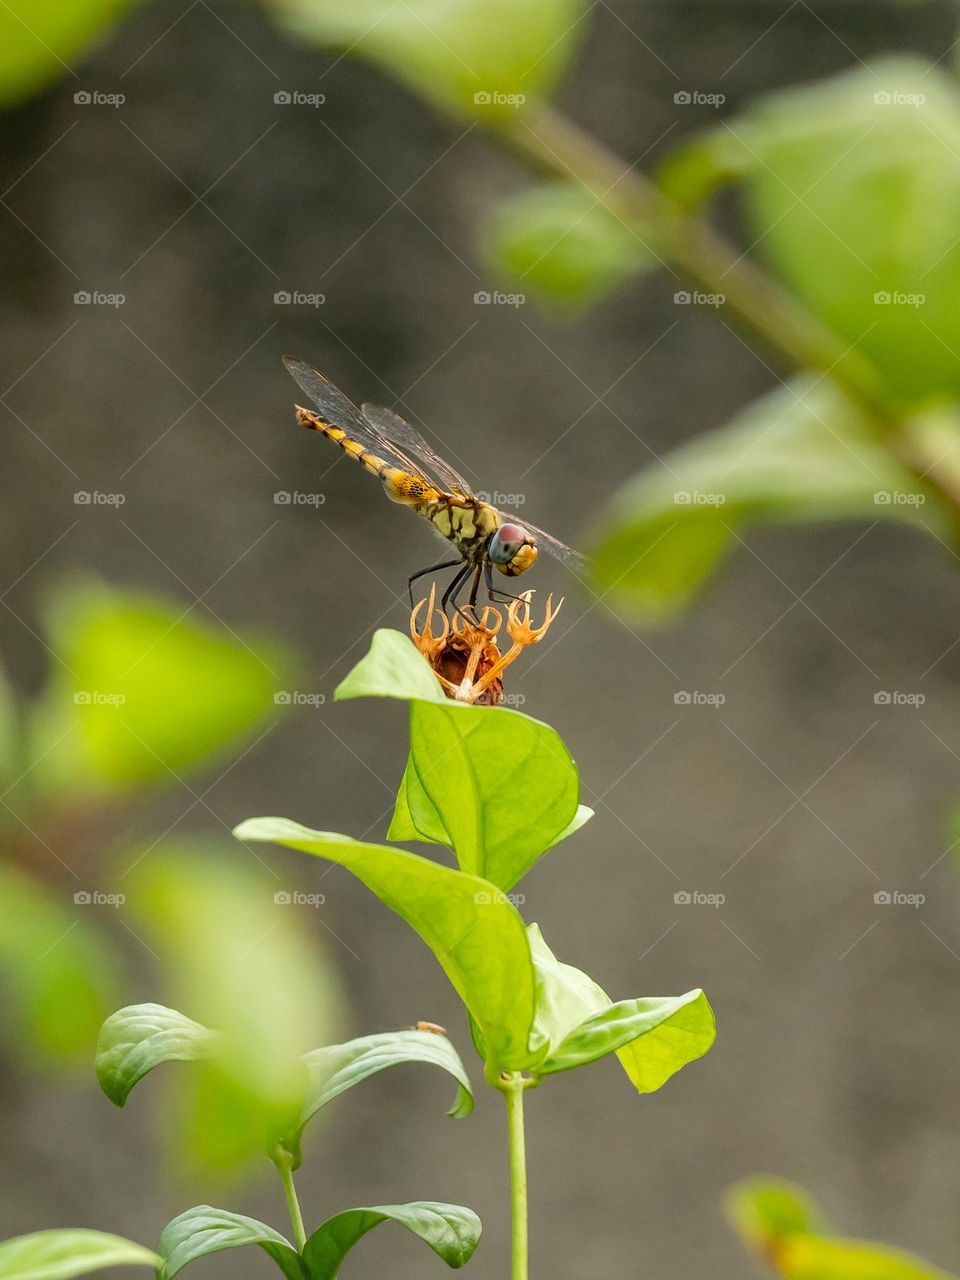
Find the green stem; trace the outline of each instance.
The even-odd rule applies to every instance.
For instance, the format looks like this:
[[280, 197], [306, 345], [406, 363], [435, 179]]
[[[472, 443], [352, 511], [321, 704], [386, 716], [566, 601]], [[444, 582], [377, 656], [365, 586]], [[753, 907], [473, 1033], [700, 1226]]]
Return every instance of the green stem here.
[[292, 1226], [297, 1252], [302, 1253], [306, 1243], [306, 1234], [301, 1211], [293, 1179], [292, 1161], [288, 1154], [280, 1150], [274, 1155], [273, 1160], [283, 1185]]
[[523, 1099], [527, 1083], [519, 1073], [512, 1073], [502, 1086], [506, 1101], [508, 1125], [511, 1186], [512, 1236], [512, 1280], [528, 1280], [528, 1229], [527, 1182]]

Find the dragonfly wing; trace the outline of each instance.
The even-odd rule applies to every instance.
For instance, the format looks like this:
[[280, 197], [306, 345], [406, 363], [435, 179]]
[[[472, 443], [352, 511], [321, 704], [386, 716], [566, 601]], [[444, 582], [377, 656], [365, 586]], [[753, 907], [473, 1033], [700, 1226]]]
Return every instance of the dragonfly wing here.
[[303, 362], [285, 355], [282, 360], [288, 371], [319, 411], [319, 415], [326, 424], [338, 427], [366, 448], [412, 474], [427, 484], [432, 484], [423, 473], [421, 466], [416, 463], [400, 448], [382, 434], [345, 394], [315, 369]]
[[515, 513], [511, 514], [500, 510], [499, 514], [504, 522], [519, 524], [536, 538], [539, 545], [555, 558], [566, 564], [575, 572], [583, 575], [587, 574], [589, 567], [588, 561], [583, 555], [532, 523], [524, 517]]
[[420, 460], [421, 464], [433, 471], [444, 486], [450, 489], [457, 490], [465, 496], [473, 496], [473, 489], [456, 469], [441, 457], [418, 430], [393, 411], [377, 405], [364, 403], [362, 407], [363, 414], [376, 431], [390, 442], [398, 445]]

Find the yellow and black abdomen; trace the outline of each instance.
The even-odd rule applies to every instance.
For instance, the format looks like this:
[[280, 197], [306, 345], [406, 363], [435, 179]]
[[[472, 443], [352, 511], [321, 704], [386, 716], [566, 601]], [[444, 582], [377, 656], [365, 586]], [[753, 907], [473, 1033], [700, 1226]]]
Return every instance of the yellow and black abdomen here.
[[343, 429], [327, 423], [318, 415], [297, 405], [297, 418], [300, 425], [318, 431], [337, 444], [369, 472], [380, 479], [387, 495], [393, 501], [419, 509], [442, 498], [441, 492], [418, 476], [402, 469], [368, 451], [361, 443], [351, 437]]

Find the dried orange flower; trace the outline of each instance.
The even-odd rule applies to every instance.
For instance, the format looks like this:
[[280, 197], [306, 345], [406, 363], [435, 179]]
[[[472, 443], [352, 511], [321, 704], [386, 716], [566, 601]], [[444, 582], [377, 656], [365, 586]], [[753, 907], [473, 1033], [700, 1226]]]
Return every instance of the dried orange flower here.
[[[545, 620], [538, 628], [530, 623], [532, 591], [524, 592], [506, 608], [506, 631], [512, 646], [502, 654], [496, 639], [504, 625], [504, 615], [500, 609], [487, 605], [472, 619], [458, 610], [450, 618], [435, 606], [435, 584], [428, 597], [420, 600], [411, 613], [410, 632], [415, 645], [432, 667], [448, 697], [471, 704], [496, 705], [503, 701], [502, 673], [527, 646], [538, 643], [547, 632], [563, 603], [562, 598], [554, 608], [551, 594], [547, 600]], [[425, 620], [421, 629], [418, 622], [426, 605]], [[435, 617], [438, 629], [434, 631]]]

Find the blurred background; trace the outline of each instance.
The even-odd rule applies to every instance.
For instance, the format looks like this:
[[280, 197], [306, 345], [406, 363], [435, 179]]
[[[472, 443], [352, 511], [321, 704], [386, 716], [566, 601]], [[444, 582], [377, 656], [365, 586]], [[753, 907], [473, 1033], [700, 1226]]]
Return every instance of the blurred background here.
[[[239, 876], [298, 966], [316, 966], [304, 989], [303, 1035], [337, 1040], [426, 1018], [445, 1026], [479, 1080], [455, 997], [424, 946], [350, 876], [285, 851], [234, 846], [225, 830], [249, 815], [275, 813], [355, 837], [383, 838], [405, 755], [405, 710], [381, 703], [333, 704], [332, 692], [380, 626], [406, 628], [405, 577], [436, 556], [431, 536], [322, 440], [296, 428], [285, 351], [316, 364], [354, 399], [381, 401], [422, 426], [481, 489], [524, 498], [518, 512], [579, 545], [627, 478], [779, 385], [787, 367], [721, 307], [675, 301], [686, 282], [668, 270], [642, 275], [579, 311], [474, 297], [524, 287], [498, 277], [481, 245], [492, 209], [531, 184], [530, 170], [474, 118], [448, 116], [368, 61], [297, 37], [259, 7], [211, 0], [155, 0], [130, 7], [45, 74], [9, 93], [0, 147], [0, 375], [3, 425], [0, 652], [11, 687], [9, 787], [2, 799], [10, 881], [5, 898], [1, 1238], [49, 1226], [93, 1226], [152, 1243], [165, 1221], [194, 1201], [226, 1202], [208, 1168], [185, 1172], [166, 1154], [155, 1115], [177, 1116], [186, 1077], [147, 1082], [121, 1115], [97, 1091], [87, 1052], [88, 1025], [120, 1003], [164, 999], [201, 1018], [188, 919], [149, 919], [150, 877], [200, 874], [212, 917]], [[531, 1231], [538, 1275], [626, 1274], [739, 1277], [751, 1266], [720, 1213], [723, 1189], [748, 1173], [779, 1173], [809, 1187], [844, 1234], [882, 1237], [948, 1268], [960, 1266], [960, 1125], [954, 1088], [960, 940], [953, 824], [960, 756], [960, 580], [950, 547], [907, 526], [866, 518], [754, 530], [690, 609], [659, 628], [622, 614], [550, 562], [537, 565], [529, 585], [567, 595], [560, 621], [509, 687], [569, 742], [597, 818], [526, 878], [524, 916], [540, 921], [554, 949], [618, 997], [705, 988], [719, 1018], [716, 1048], [657, 1094], [638, 1099], [612, 1060], [530, 1095]], [[577, 17], [578, 51], [555, 97], [572, 118], [642, 169], [764, 94], [908, 51], [950, 77], [957, 6], [821, 0], [602, 2]], [[502, 1106], [484, 1090], [467, 1124], [445, 1122], [448, 1084], [431, 1073], [404, 1067], [341, 1099], [309, 1146], [299, 1185], [308, 1225], [348, 1205], [445, 1198], [476, 1208], [487, 1228], [470, 1274], [504, 1274], [508, 1226]], [[351, 1270], [409, 1280], [426, 1266], [420, 1243], [390, 1230], [365, 1242]], [[266, 1166], [229, 1193], [237, 1209], [283, 1226], [283, 1200]], [[155, 694], [149, 723], [116, 728], [116, 664]], [[203, 1262], [209, 1276], [262, 1276], [271, 1265], [255, 1250]], [[725, 196], [717, 217], [743, 250], [755, 239]], [[224, 964], [252, 963], [259, 922], [224, 951]], [[7, 11], [10, 27], [43, 29], [46, 5]], [[322, 894], [322, 905], [274, 905], [274, 893]], [[875, 894], [923, 894], [921, 907], [875, 901]], [[722, 894], [720, 907], [682, 899]]]

